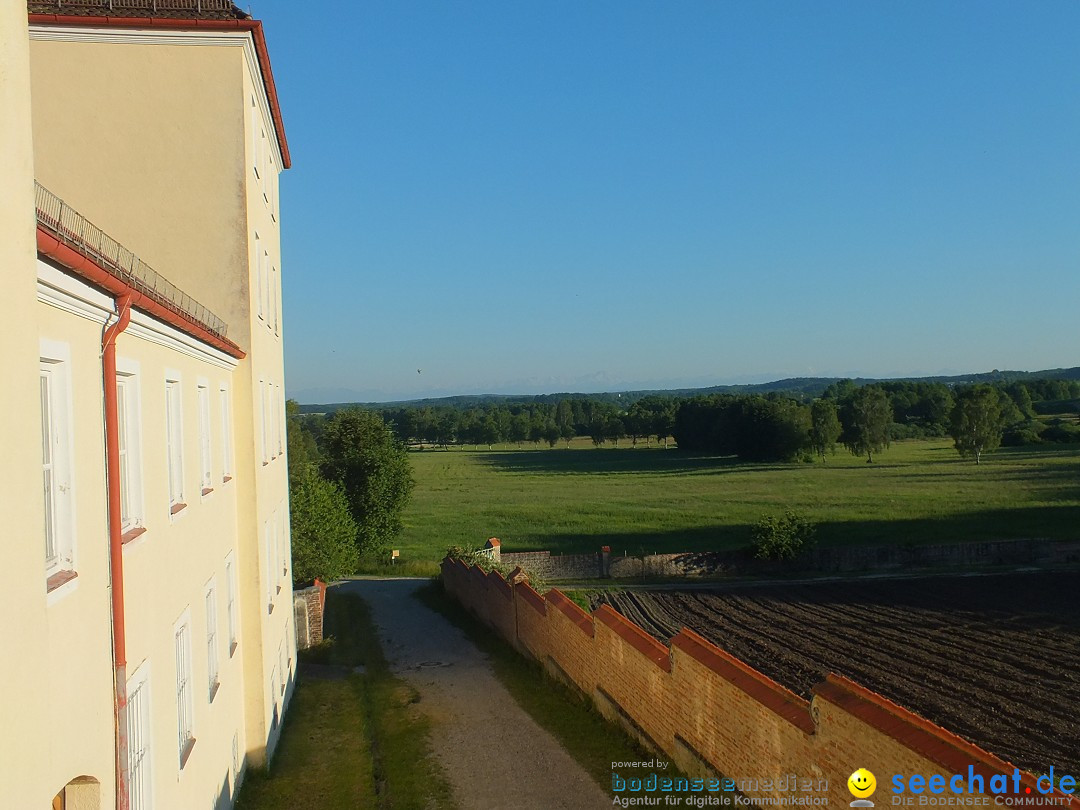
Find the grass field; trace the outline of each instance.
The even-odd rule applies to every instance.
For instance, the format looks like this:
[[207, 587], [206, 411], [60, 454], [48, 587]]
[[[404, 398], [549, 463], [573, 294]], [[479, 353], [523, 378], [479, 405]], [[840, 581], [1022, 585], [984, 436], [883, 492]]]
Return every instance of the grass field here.
[[499, 536], [506, 551], [550, 549], [554, 552], [584, 552], [609, 544], [615, 553], [696, 551], [737, 547], [748, 543], [750, 526], [764, 514], [795, 508], [818, 525], [817, 539], [821, 545], [959, 542], [1015, 538], [1080, 538], [1080, 448], [1001, 449], [984, 457], [982, 465], [959, 458], [949, 439], [898, 441], [871, 464], [840, 451], [826, 463], [753, 464], [653, 448], [575, 446], [537, 449], [497, 446], [492, 450], [427, 450], [410, 453], [418, 486], [405, 516], [406, 528], [398, 543], [404, 564], [438, 560], [449, 544], [480, 546], [490, 536]]
[[282, 736], [270, 771], [252, 768], [243, 783], [236, 806], [238, 810], [291, 810], [298, 808], [354, 810], [358, 808], [426, 808], [430, 810], [450, 810], [454, 807], [449, 784], [429, 749], [430, 720], [417, 709], [418, 694], [410, 685], [393, 675], [384, 656], [368, 606], [359, 596], [333, 591], [327, 597], [325, 623], [328, 642], [299, 654], [305, 664], [328, 665], [341, 670], [336, 678], [316, 677], [310, 672], [300, 680], [284, 722]]

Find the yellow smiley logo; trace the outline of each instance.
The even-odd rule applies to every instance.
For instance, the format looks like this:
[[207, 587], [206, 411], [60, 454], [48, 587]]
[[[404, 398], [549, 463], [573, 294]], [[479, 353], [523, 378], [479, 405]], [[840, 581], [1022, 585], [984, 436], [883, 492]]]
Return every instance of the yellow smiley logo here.
[[876, 779], [873, 773], [864, 768], [860, 768], [851, 774], [847, 782], [850, 793], [856, 798], [863, 799], [872, 795], [876, 789]]

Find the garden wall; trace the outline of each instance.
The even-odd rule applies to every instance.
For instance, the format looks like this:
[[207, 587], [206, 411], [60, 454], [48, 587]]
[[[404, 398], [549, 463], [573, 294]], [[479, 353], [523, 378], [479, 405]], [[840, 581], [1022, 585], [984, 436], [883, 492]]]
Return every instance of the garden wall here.
[[[825, 781], [830, 806], [848, 806], [847, 776], [865, 766], [883, 780], [876, 798], [879, 806], [888, 805], [891, 774], [967, 775], [969, 766], [989, 784], [991, 775], [1013, 775], [1013, 766], [846, 678], [832, 674], [814, 688], [812, 701], [807, 701], [685, 628], [666, 646], [605, 605], [588, 615], [557, 589], [540, 596], [517, 570], [509, 582], [495, 572], [488, 574], [454, 560], [443, 560], [441, 573], [446, 591], [511, 644], [590, 697], [604, 714], [622, 724], [654, 751], [664, 755], [691, 776], [721, 776], [736, 781], [747, 796], [808, 796], [793, 790], [787, 775]], [[1058, 807], [1080, 810], [1080, 800], [1055, 794]], [[1020, 784], [1038, 798], [1035, 776], [1024, 774]], [[758, 780], [756, 790], [743, 780]]]
[[1080, 543], [1035, 539], [947, 544], [831, 547], [816, 548], [793, 560], [783, 562], [756, 560], [748, 549], [711, 552], [691, 552], [637, 556], [599, 552], [594, 554], [552, 555], [548, 551], [530, 552], [501, 552], [501, 559], [505, 564], [521, 567], [534, 576], [546, 580], [576, 580], [608, 577], [634, 579], [648, 578], [734, 574], [757, 574], [812, 572], [822, 573], [902, 570], [914, 568], [946, 566], [1023, 565], [1055, 564], [1080, 562]]

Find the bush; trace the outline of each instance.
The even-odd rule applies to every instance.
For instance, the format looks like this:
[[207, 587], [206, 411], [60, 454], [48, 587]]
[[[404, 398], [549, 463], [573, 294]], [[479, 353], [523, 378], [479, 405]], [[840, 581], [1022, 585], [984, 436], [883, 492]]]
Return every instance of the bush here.
[[1041, 440], [1045, 442], [1060, 443], [1080, 443], [1080, 427], [1075, 424], [1071, 424], [1062, 420], [1054, 420], [1041, 434]]
[[297, 470], [290, 483], [292, 570], [295, 583], [309, 582], [317, 577], [329, 581], [354, 573], [359, 562], [359, 554], [356, 544], [357, 526], [350, 514], [348, 500], [338, 485], [323, 478], [313, 464], [307, 463]]
[[1002, 436], [1001, 445], [1007, 447], [1020, 447], [1042, 443], [1041, 435], [1045, 427], [1038, 422], [1030, 421], [1012, 425], [1006, 428]]
[[787, 510], [782, 517], [764, 515], [752, 529], [752, 547], [757, 558], [781, 560], [793, 558], [812, 548], [815, 529], [810, 521], [793, 511]]

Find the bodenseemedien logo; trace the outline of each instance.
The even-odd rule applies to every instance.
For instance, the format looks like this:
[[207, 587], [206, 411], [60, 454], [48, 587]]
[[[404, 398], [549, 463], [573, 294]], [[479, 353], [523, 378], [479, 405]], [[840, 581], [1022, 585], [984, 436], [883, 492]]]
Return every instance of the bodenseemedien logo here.
[[855, 799], [850, 803], [850, 807], [857, 808], [871, 808], [876, 805], [868, 799], [875, 792], [877, 785], [875, 775], [866, 768], [860, 768], [849, 776], [847, 783], [849, 791]]

